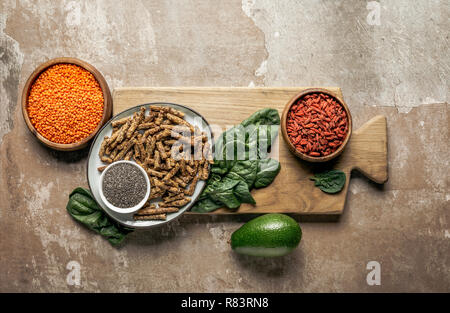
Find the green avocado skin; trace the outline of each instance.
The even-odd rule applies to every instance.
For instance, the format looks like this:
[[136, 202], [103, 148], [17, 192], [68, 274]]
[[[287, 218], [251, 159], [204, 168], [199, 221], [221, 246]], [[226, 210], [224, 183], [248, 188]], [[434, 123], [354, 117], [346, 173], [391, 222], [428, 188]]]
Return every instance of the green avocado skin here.
[[[298, 246], [302, 236], [301, 228], [295, 220], [287, 215], [273, 213], [275, 214], [266, 214], [258, 217], [246, 223], [232, 234], [231, 239], [231, 243], [232, 249], [247, 247], [264, 248], [280, 248], [284, 247], [289, 249], [288, 252]], [[261, 256], [265, 256], [263, 252]]]

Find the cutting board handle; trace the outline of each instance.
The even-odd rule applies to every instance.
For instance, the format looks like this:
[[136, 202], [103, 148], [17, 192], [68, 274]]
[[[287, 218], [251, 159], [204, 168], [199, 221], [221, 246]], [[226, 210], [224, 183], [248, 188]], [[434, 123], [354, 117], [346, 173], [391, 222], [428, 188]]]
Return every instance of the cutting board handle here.
[[357, 130], [353, 132], [352, 137], [349, 143], [350, 154], [353, 160], [351, 162], [352, 168], [357, 170], [373, 181], [380, 184], [385, 183], [388, 179], [387, 154], [387, 125], [386, 116], [378, 115], [370, 120]]

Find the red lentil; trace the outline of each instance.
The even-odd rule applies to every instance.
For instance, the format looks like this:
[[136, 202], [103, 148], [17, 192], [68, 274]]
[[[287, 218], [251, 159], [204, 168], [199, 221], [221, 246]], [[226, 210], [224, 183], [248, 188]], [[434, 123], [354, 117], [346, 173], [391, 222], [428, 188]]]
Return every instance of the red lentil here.
[[94, 76], [90, 72], [79, 66], [72, 64], [56, 64], [43, 71], [33, 84], [31, 88], [27, 103], [27, 109], [28, 115], [32, 124], [40, 134], [49, 140], [56, 143], [67, 144], [78, 142], [90, 135], [95, 129], [100, 122], [103, 114], [104, 99], [101, 88]]
[[314, 157], [326, 156], [334, 152], [341, 146], [347, 135], [348, 129], [348, 118], [345, 110], [336, 99], [328, 95], [321, 93], [312, 93], [300, 98], [290, 109], [287, 116], [287, 132], [290, 140], [297, 150], [307, 155]]

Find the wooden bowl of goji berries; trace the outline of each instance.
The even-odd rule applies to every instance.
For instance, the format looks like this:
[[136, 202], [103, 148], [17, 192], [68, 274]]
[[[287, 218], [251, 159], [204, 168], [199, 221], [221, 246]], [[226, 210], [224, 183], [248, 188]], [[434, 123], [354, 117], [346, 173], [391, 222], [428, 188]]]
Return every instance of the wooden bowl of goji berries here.
[[341, 154], [345, 148], [350, 138], [352, 130], [352, 120], [350, 112], [346, 104], [336, 95], [331, 91], [321, 88], [311, 88], [303, 91], [292, 98], [286, 105], [282, 117], [281, 123], [282, 135], [288, 145], [289, 150], [298, 157], [306, 161], [313, 162], [324, 162], [329, 161]]
[[106, 122], [110, 119], [112, 112], [112, 100], [110, 91], [105, 79], [97, 69], [88, 63], [78, 59], [65, 57], [50, 60], [40, 65], [29, 77], [22, 92], [22, 112], [26, 125], [35, 137], [46, 146], [61, 151], [72, 151], [84, 148]]

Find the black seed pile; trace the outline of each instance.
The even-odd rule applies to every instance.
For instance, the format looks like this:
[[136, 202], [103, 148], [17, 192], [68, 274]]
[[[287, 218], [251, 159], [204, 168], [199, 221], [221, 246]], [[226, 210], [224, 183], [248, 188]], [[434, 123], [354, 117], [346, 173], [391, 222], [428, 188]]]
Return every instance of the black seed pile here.
[[110, 167], [105, 174], [103, 180], [103, 194], [110, 203], [119, 208], [129, 208], [138, 204], [145, 196], [147, 189], [147, 184], [144, 175], [140, 170], [131, 164], [125, 163], [120, 163]]

